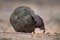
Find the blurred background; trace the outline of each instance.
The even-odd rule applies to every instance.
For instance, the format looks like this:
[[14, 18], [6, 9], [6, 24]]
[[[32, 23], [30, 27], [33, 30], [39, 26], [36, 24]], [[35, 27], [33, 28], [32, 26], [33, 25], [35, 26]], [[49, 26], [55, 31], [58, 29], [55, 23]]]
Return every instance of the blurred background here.
[[46, 30], [46, 34], [47, 32], [52, 33], [60, 33], [60, 0], [0, 0], [0, 32], [5, 32], [3, 31], [10, 32], [14, 32], [14, 31], [9, 22], [9, 19], [11, 14], [15, 9], [16, 8], [20, 6], [27, 6], [31, 8], [35, 13], [36, 14], [42, 17], [44, 21]]

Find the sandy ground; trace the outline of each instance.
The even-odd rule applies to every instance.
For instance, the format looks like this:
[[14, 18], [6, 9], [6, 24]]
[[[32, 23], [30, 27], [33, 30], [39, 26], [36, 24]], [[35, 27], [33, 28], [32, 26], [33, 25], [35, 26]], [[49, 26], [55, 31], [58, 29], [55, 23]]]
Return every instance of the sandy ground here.
[[[28, 2], [24, 1], [26, 2], [16, 1], [0, 1], [0, 40], [54, 40], [58, 37], [60, 38], [60, 36], [56, 36], [54, 33], [60, 33], [60, 25], [57, 23], [51, 20], [53, 19], [50, 18], [52, 14], [53, 15], [59, 14], [60, 16], [59, 12], [60, 14], [60, 5], [53, 5], [55, 4], [51, 5], [48, 1], [47, 3], [46, 1], [41, 4], [43, 5], [39, 4], [38, 4], [32, 1]], [[19, 32], [19, 33], [15, 31], [11, 25], [10, 24], [9, 19], [11, 14], [16, 7], [20, 7], [18, 6], [26, 6], [30, 7], [34, 10], [35, 14], [36, 14], [42, 17], [44, 21], [46, 30], [46, 33], [44, 34], [41, 33], [43, 32], [37, 29], [36, 31], [36, 34], [22, 33]]]
[[16, 32], [10, 24], [6, 22], [7, 23], [3, 22], [1, 23], [0, 24], [0, 40], [53, 40], [57, 37], [56, 34], [50, 33], [46, 33], [44, 34], [40, 31], [36, 29], [35, 32], [36, 30], [36, 34], [31, 33], [30, 35], [30, 33], [26, 33]]

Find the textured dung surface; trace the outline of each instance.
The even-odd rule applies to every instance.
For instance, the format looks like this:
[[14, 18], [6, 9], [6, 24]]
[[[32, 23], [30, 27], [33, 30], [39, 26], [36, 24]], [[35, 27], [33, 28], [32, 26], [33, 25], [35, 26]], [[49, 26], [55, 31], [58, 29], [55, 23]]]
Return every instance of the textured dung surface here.
[[12, 14], [11, 14], [10, 18], [10, 22], [14, 29], [19, 32], [30, 32], [34, 31], [35, 27], [34, 26], [34, 21], [31, 16], [35, 15], [33, 11], [32, 12], [31, 8], [25, 6], [21, 6], [21, 7], [16, 8]]

